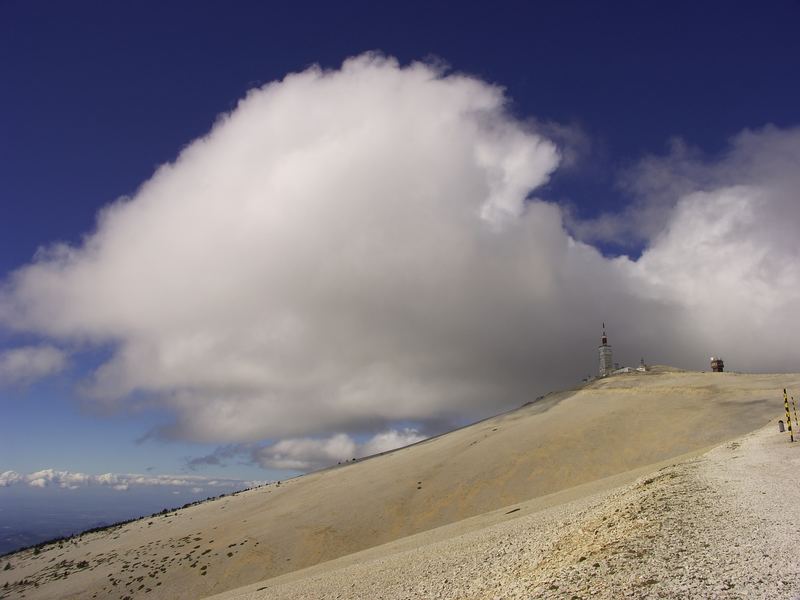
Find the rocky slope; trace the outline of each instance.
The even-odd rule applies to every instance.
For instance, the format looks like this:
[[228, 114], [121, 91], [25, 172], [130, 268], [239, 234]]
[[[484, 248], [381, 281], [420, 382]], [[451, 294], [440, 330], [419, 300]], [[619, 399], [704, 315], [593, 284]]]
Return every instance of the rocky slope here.
[[36, 598], [200, 598], [346, 556], [376, 546], [488, 514], [508, 506], [535, 500], [537, 509], [588, 493], [586, 486], [616, 475], [616, 485], [637, 469], [734, 438], [759, 427], [782, 412], [781, 387], [800, 388], [800, 375], [749, 375], [675, 372], [662, 368], [650, 373], [614, 376], [576, 390], [554, 394], [508, 413], [395, 452], [216, 500], [153, 519], [140, 520], [114, 530], [87, 535], [67, 544], [45, 547], [39, 555], [23, 551], [9, 558], [12, 569], [0, 572], [0, 587], [9, 582], [8, 595]]
[[601, 598], [800, 598], [800, 486], [795, 485], [800, 469], [800, 442], [790, 445], [787, 434], [779, 434], [775, 423], [738, 441], [725, 443], [702, 457], [663, 467], [629, 485], [489, 527], [405, 551], [394, 552], [391, 545], [357, 563], [264, 582], [261, 586], [222, 595], [214, 600], [386, 599]]

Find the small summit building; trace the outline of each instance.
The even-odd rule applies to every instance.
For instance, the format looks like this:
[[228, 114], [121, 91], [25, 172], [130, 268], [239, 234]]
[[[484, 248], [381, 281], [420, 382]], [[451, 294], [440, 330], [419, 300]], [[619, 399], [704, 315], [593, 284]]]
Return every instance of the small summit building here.
[[608, 338], [605, 329], [605, 325], [603, 322], [603, 327], [601, 340], [601, 344], [598, 349], [599, 357], [599, 377], [605, 377], [611, 375], [615, 369], [614, 368], [612, 349], [608, 342]]

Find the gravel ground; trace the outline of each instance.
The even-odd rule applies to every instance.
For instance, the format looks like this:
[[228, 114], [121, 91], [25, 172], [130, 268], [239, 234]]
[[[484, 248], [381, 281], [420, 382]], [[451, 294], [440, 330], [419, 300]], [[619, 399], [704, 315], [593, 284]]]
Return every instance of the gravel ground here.
[[702, 457], [662, 468], [630, 485], [440, 542], [303, 578], [300, 571], [293, 581], [272, 580], [227, 594], [227, 598], [242, 600], [291, 599], [361, 599], [365, 600], [426, 598], [465, 599], [548, 598], [800, 598], [800, 488], [795, 481], [800, 472], [800, 442], [793, 444], [772, 425], [738, 440], [721, 445]]

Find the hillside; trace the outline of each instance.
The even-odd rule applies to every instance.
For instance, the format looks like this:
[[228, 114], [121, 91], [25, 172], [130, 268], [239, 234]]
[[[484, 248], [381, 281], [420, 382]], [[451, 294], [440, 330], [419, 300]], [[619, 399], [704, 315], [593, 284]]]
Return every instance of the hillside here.
[[552, 394], [509, 413], [394, 452], [184, 509], [170, 515], [131, 523], [116, 530], [87, 535], [73, 543], [43, 549], [37, 556], [26, 550], [9, 558], [13, 569], [0, 572], [0, 585], [25, 579], [30, 583], [14, 590], [28, 598], [199, 598], [307, 567], [531, 499], [554, 505], [595, 489], [637, 477], [635, 470], [712, 446], [754, 430], [782, 413], [782, 388], [800, 389], [800, 375], [758, 375], [697, 373], [655, 368], [651, 373], [622, 375], [591, 383], [577, 390]]
[[514, 506], [514, 517], [487, 514], [214, 596], [212, 600], [332, 600], [343, 597], [352, 600], [435, 598], [442, 600], [528, 599], [559, 600], [566, 598], [603, 600], [664, 598], [781, 600], [800, 597], [800, 552], [797, 547], [800, 517], [800, 488], [792, 483], [800, 466], [800, 444], [789, 444], [788, 433], [779, 433], [774, 420], [758, 431], [719, 445], [701, 456], [685, 457], [651, 469], [632, 483], [593, 492], [584, 488], [575, 500], [544, 506], [537, 499]]

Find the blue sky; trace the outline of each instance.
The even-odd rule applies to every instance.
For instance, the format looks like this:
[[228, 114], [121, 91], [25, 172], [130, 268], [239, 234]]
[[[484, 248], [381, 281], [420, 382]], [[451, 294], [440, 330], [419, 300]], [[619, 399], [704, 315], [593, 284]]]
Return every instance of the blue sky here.
[[678, 135], [707, 152], [719, 152], [728, 138], [746, 127], [796, 124], [800, 45], [794, 33], [799, 15], [796, 1], [759, 3], [619, 2], [500, 3], [407, 3], [377, 10], [368, 2], [318, 3], [297, 8], [278, 3], [242, 2], [232, 11], [216, 3], [136, 3], [81, 2], [67, 6], [43, 2], [3, 2], [3, 68], [2, 172], [4, 197], [13, 199], [0, 226], [4, 272], [27, 260], [39, 245], [53, 240], [76, 240], [92, 225], [97, 209], [120, 195], [131, 192], [191, 140], [207, 132], [218, 113], [229, 111], [248, 89], [317, 63], [334, 68], [349, 56], [376, 49], [406, 61], [437, 57], [458, 69], [506, 87], [519, 115], [582, 125], [596, 147], [591, 167], [553, 187], [553, 194], [567, 196], [589, 215], [626, 202], [613, 188], [613, 170], [639, 159], [642, 154], [663, 152], [668, 139]]
[[[8, 374], [0, 395], [6, 430], [0, 438], [0, 470], [29, 474], [44, 468], [83, 473], [178, 473], [249, 480], [280, 478], [348, 456], [411, 441], [501, 409], [593, 373], [599, 322], [606, 319], [621, 362], [637, 362], [642, 354], [696, 368], [713, 348], [730, 348], [725, 332], [739, 311], [765, 311], [761, 330], [780, 332], [772, 353], [740, 352], [741, 369], [790, 368], [795, 357], [781, 319], [793, 305], [751, 307], [760, 291], [794, 276], [753, 264], [764, 279], [753, 283], [737, 270], [711, 287], [703, 264], [676, 275], [676, 247], [703, 247], [714, 262], [728, 250], [675, 237], [702, 216], [688, 214], [686, 196], [700, 190], [740, 219], [726, 224], [714, 244], [748, 243], [738, 232], [759, 232], [772, 223], [799, 224], [785, 197], [797, 155], [800, 55], [798, 2], [408, 3], [377, 8], [373, 3], [193, 3], [25, 2], [0, 2], [0, 269], [8, 311], [0, 313], [0, 351], [48, 348], [43, 378]], [[524, 212], [530, 231], [500, 251], [473, 231], [474, 256], [463, 261], [446, 248], [449, 229], [429, 233], [443, 248], [423, 244], [413, 235], [386, 238], [387, 254], [409, 247], [412, 276], [383, 277], [381, 250], [304, 280], [301, 292], [275, 265], [263, 267], [263, 288], [236, 288], [254, 273], [228, 278], [227, 235], [209, 225], [201, 248], [220, 251], [182, 264], [167, 251], [129, 264], [124, 245], [97, 254], [148, 270], [155, 263], [170, 264], [145, 284], [130, 283], [130, 310], [120, 317], [103, 298], [123, 271], [95, 272], [85, 236], [97, 231], [97, 212], [123, 196], [144, 207], [142, 185], [229, 112], [259, 122], [237, 104], [248, 91], [317, 65], [337, 75], [279, 87], [302, 111], [266, 107], [262, 116], [278, 115], [282, 129], [267, 140], [275, 154], [318, 106], [337, 124], [350, 118], [344, 62], [371, 50], [397, 63], [360, 62], [352, 69], [375, 81], [352, 99], [374, 123], [387, 118], [387, 133], [352, 150], [358, 157], [367, 143], [393, 148], [385, 160], [401, 171], [418, 153], [370, 98], [389, 78], [422, 91], [407, 93], [417, 112], [396, 118], [414, 132], [428, 96], [408, 65], [422, 60], [429, 77], [463, 90], [455, 110], [442, 98], [429, 111], [486, 111], [495, 133], [465, 134], [426, 156], [426, 163], [488, 144], [493, 157], [485, 170], [425, 171], [418, 179], [443, 196], [470, 195], [493, 168], [505, 169], [518, 155], [532, 167], [505, 175], [519, 179], [482, 215], [500, 232]], [[156, 314], [175, 290], [156, 284], [200, 266], [202, 277], [220, 280], [220, 289], [198, 288], [260, 323], [259, 336], [242, 342], [240, 323], [208, 328], [190, 324], [167, 340], [154, 336], [154, 321], [139, 323], [129, 314]], [[66, 282], [41, 307], [27, 308], [33, 288], [14, 281], [12, 271], [37, 265], [56, 270], [59, 259], [36, 251], [62, 241], [81, 253], [75, 262], [97, 286], [97, 320], [77, 310]], [[302, 223], [265, 227], [282, 245], [248, 247], [307, 274], [318, 273], [301, 251], [332, 231], [315, 222], [337, 217], [310, 203]], [[206, 213], [207, 205], [186, 204], [140, 223], [127, 212], [101, 233], [104, 240], [125, 235], [143, 239], [177, 213], [181, 219], [170, 234], [178, 247], [202, 219], [245, 219], [246, 204]], [[191, 183], [206, 179], [224, 203], [242, 187], [257, 189], [260, 169], [271, 169], [268, 157], [244, 167], [261, 146], [248, 138], [240, 147], [239, 178], [214, 179], [225, 154], [192, 172], [188, 157], [175, 168], [178, 189], [203, 193]], [[330, 206], [362, 192], [340, 184], [320, 164], [306, 161], [294, 185], [317, 179], [331, 183], [302, 197], [326, 196]], [[725, 321], [695, 328], [705, 300], [725, 303], [729, 284], [748, 293], [732, 302]], [[218, 317], [217, 304], [202, 305], [196, 291], [163, 314], [197, 313], [198, 324]], [[385, 214], [363, 221], [361, 204], [348, 218], [348, 231], [378, 232]], [[349, 184], [375, 169], [367, 153], [345, 166]], [[769, 246], [762, 259], [778, 266], [792, 260], [791, 249]], [[532, 256], [539, 270], [533, 286], [515, 287]], [[416, 331], [443, 358], [434, 365], [412, 339]], [[654, 286], [648, 293], [620, 296], [630, 281]], [[442, 263], [447, 269], [415, 278], [415, 266]], [[563, 278], [567, 282], [551, 297], [533, 292]], [[482, 125], [458, 112], [460, 133]], [[287, 303], [257, 311], [260, 295]], [[158, 191], [151, 205], [168, 206], [169, 193]], [[572, 235], [580, 249], [555, 253]], [[326, 349], [310, 358], [300, 341]], [[464, 346], [481, 347], [481, 353], [463, 357]], [[564, 306], [584, 317], [556, 316]], [[595, 308], [585, 309], [578, 299], [594, 297]], [[334, 236], [327, 250], [336, 253], [342, 239]], [[215, 366], [224, 352], [230, 373]], [[280, 205], [274, 214], [291, 214], [291, 205]], [[448, 282], [432, 295], [430, 281]], [[759, 208], [763, 196], [778, 210]], [[155, 369], [146, 356], [162, 357]], [[434, 213], [442, 222], [456, 213]]]

